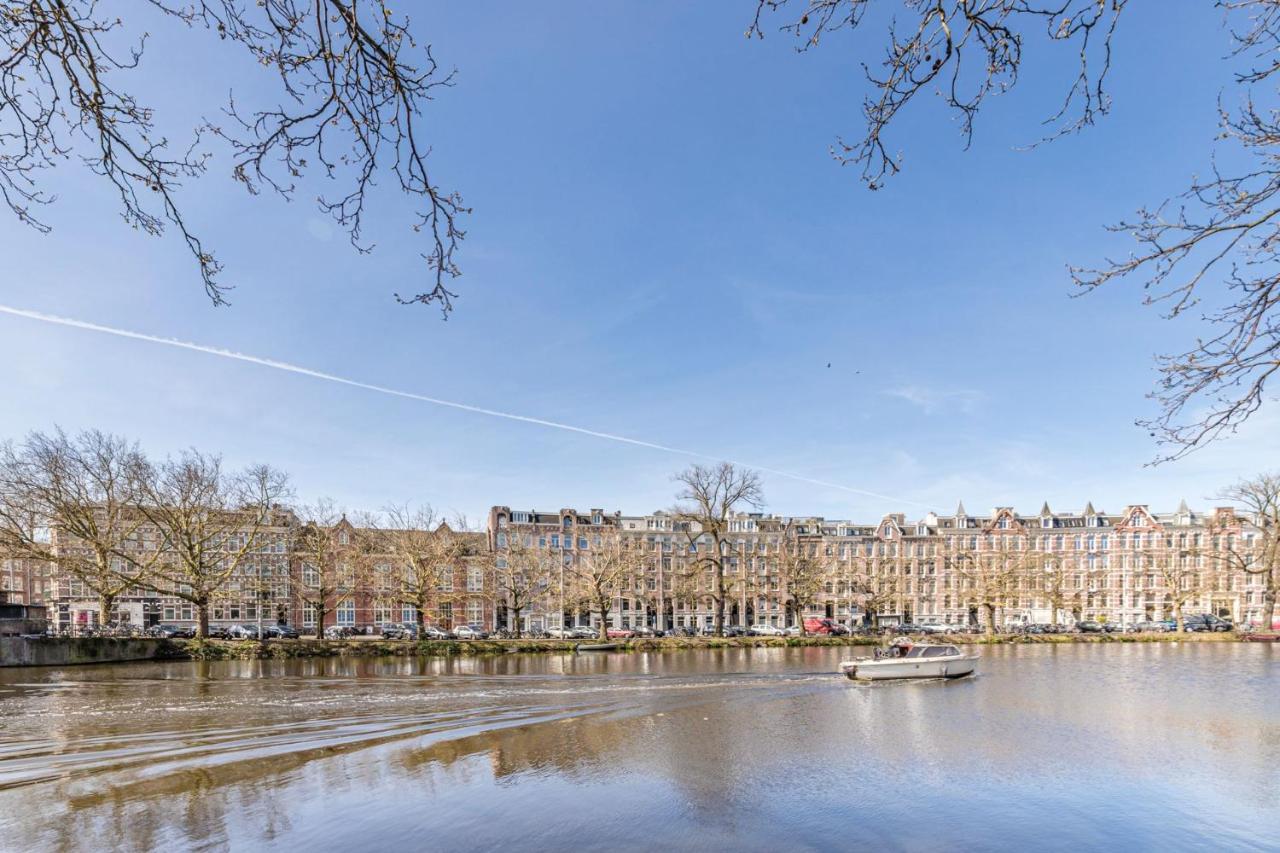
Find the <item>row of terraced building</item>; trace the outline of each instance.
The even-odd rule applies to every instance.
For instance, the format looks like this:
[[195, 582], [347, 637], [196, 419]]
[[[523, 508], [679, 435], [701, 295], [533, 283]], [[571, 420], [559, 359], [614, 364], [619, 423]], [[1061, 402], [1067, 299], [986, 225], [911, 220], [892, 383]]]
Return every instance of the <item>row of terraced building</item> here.
[[[513, 547], [536, 550], [568, 574], [618, 537], [644, 556], [641, 569], [619, 582], [608, 619], [614, 626], [707, 629], [713, 625], [716, 603], [704, 559], [708, 549], [719, 548], [726, 581], [725, 624], [785, 626], [807, 616], [822, 616], [850, 625], [911, 622], [953, 625], [1063, 623], [1089, 618], [1123, 624], [1207, 612], [1257, 624], [1268, 596], [1265, 576], [1243, 570], [1263, 543], [1263, 532], [1245, 515], [1227, 507], [1195, 512], [1184, 502], [1171, 512], [1155, 512], [1140, 504], [1112, 514], [1087, 506], [1079, 513], [1052, 512], [1047, 505], [1031, 516], [1001, 506], [984, 515], [969, 515], [961, 504], [951, 515], [928, 514], [913, 521], [895, 512], [873, 523], [740, 512], [730, 517], [727, 534], [716, 544], [694, 524], [665, 511], [633, 516], [601, 509], [540, 511], [493, 506], [484, 532], [453, 532], [468, 539], [468, 546], [441, 575], [422, 621], [445, 628], [466, 623], [493, 629], [515, 629], [516, 618], [503, 577]], [[263, 539], [262, 548], [220, 595], [211, 615], [213, 623], [287, 623], [307, 631], [334, 624], [371, 629], [387, 622], [416, 622], [417, 610], [378, 579], [389, 567], [384, 560], [329, 604], [322, 627], [302, 594], [312, 570], [292, 545], [300, 522], [286, 511]], [[103, 621], [95, 597], [52, 565], [0, 559], [0, 590], [9, 601], [46, 605], [58, 626], [69, 627]], [[195, 622], [191, 604], [162, 590], [140, 586], [121, 595], [109, 620], [144, 625]], [[520, 610], [520, 630], [538, 632], [568, 623], [598, 623], [601, 615], [578, 603], [561, 610], [563, 585], [554, 578]], [[815, 594], [797, 603], [778, 569], [778, 555], [784, 547], [802, 547], [821, 564], [824, 577]], [[362, 531], [343, 519], [338, 542], [354, 544]]]

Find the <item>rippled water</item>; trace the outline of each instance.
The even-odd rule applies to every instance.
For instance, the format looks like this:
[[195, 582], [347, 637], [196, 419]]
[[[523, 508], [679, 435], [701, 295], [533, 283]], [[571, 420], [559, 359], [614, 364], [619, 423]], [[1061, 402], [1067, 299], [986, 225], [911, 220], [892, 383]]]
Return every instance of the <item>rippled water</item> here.
[[841, 648], [747, 649], [657, 654], [150, 664], [0, 671], [0, 847], [11, 849], [137, 849], [486, 850], [846, 849], [969, 850], [1120, 848], [1280, 850], [1280, 650], [1267, 645], [1181, 644], [993, 647], [984, 650], [978, 677], [950, 682], [860, 685], [835, 675]]

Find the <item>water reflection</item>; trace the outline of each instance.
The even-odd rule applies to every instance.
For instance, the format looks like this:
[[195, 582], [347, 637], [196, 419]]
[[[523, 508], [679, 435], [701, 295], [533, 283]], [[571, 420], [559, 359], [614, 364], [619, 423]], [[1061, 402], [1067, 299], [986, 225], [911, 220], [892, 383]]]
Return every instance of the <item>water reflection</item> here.
[[484, 849], [514, 838], [529, 847], [620, 850], [659, 847], [974, 849], [1125, 844], [1273, 849], [1280, 802], [1280, 711], [1277, 707], [1277, 650], [1259, 644], [1004, 646], [986, 649], [979, 677], [954, 682], [856, 685], [834, 675], [841, 649], [733, 649], [702, 653], [367, 660], [355, 659], [148, 664], [0, 672], [0, 837], [21, 840], [23, 848], [108, 848], [363, 847], [427, 838], [419, 846]]

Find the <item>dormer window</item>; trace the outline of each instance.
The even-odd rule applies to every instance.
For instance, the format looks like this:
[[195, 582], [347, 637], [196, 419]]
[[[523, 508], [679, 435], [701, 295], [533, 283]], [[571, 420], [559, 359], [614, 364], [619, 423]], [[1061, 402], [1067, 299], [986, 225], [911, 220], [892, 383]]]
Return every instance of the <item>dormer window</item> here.
[[1042, 528], [1050, 528], [1052, 524], [1052, 519], [1048, 517], [1041, 518], [1041, 524]]
[[342, 531], [339, 533], [338, 540], [340, 545], [345, 545], [349, 544], [349, 536], [346, 531]]

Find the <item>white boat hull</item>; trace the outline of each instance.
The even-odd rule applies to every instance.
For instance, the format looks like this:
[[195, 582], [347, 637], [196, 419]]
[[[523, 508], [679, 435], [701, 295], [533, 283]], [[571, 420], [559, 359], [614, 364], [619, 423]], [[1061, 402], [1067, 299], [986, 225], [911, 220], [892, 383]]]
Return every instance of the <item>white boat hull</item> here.
[[841, 663], [840, 669], [851, 679], [871, 681], [902, 679], [958, 678], [972, 674], [976, 668], [977, 654], [928, 658], [891, 658], [858, 660]]

